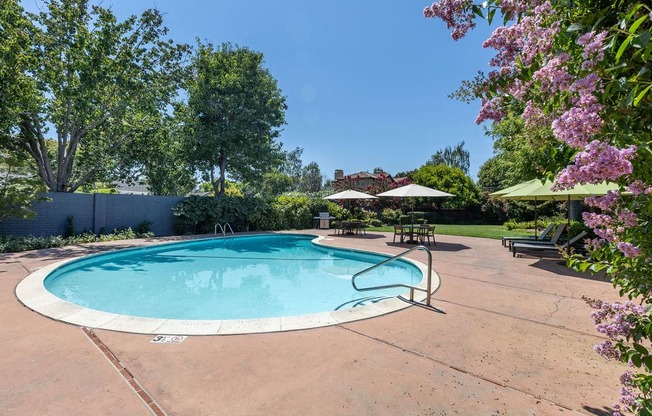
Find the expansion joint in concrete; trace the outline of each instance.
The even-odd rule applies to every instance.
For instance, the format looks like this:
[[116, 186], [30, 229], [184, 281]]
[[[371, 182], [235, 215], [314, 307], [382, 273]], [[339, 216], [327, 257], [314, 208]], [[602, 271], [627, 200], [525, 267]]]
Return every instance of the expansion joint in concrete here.
[[90, 342], [94, 344], [114, 368], [133, 390], [145, 405], [152, 415], [159, 416], [167, 416], [167, 414], [161, 407], [143, 387], [141, 384], [116, 356], [99, 338], [91, 329], [85, 327], [81, 327], [82, 332], [86, 335]]

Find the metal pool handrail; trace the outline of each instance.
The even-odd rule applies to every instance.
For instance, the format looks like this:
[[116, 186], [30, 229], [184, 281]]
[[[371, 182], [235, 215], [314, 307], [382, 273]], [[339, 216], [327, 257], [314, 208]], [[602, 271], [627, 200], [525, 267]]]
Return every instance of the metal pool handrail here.
[[227, 229], [230, 231], [231, 235], [234, 235], [234, 232], [232, 228], [229, 223], [225, 223], [223, 227], [220, 223], [216, 223], [215, 225], [214, 234], [217, 234], [217, 230], [219, 226], [219, 228], [223, 236], [224, 235], [225, 236], [226, 235], [226, 231]]
[[[426, 300], [426, 305], [430, 307], [431, 299], [432, 277], [432, 255], [429, 249], [422, 245], [418, 245], [406, 251], [354, 274], [351, 279], [351, 282], [355, 290], [360, 291], [364, 291], [397, 287], [405, 287], [410, 289], [410, 301], [414, 301], [414, 290], [424, 291], [427, 295]], [[417, 286], [400, 283], [395, 284], [374, 286], [372, 287], [360, 288], [357, 286], [355, 281], [357, 277], [405, 256], [416, 250], [421, 250], [427, 252], [428, 264], [427, 288], [424, 289]]]

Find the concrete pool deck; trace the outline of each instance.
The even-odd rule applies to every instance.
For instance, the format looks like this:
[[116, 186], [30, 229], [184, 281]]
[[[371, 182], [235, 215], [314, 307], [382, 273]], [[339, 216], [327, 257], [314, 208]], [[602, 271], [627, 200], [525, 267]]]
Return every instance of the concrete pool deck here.
[[[444, 311], [414, 306], [379, 317], [314, 329], [245, 335], [191, 336], [178, 344], [151, 344], [153, 336], [84, 328], [48, 319], [23, 306], [16, 298], [15, 289], [20, 280], [41, 267], [73, 256], [148, 243], [144, 241], [124, 241], [0, 255], [0, 325], [4, 339], [0, 348], [0, 415], [23, 415], [353, 415], [542, 415], [575, 414], [606, 415], [619, 395], [618, 378], [626, 366], [605, 361], [592, 350], [601, 340], [590, 321], [589, 309], [580, 296], [616, 300], [618, 295], [608, 281], [574, 273], [554, 259], [515, 258], [496, 240], [437, 235], [437, 245], [432, 246], [433, 267], [441, 279], [441, 288], [433, 295], [432, 305]], [[327, 230], [310, 230], [305, 233], [325, 235], [324, 243], [343, 247], [398, 254], [411, 246], [394, 244], [390, 233], [369, 233], [364, 236], [331, 236]], [[417, 252], [409, 257], [422, 262], [425, 254]]]

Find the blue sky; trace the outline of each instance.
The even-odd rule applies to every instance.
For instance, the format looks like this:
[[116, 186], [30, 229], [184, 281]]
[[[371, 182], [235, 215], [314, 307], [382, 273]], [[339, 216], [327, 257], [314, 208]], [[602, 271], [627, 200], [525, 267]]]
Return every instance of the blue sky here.
[[[112, 8], [119, 18], [140, 13], [147, 8], [156, 7], [165, 14], [164, 23], [170, 30], [168, 35], [177, 42], [195, 44], [195, 37], [216, 44], [228, 41], [263, 53], [267, 67], [275, 78], [287, 99], [286, 123], [280, 138], [285, 150], [303, 147], [303, 163], [317, 162], [325, 177], [332, 178], [335, 169], [342, 169], [347, 174], [381, 167], [391, 174], [420, 167], [436, 151], [464, 140], [471, 159], [470, 174], [475, 180], [479, 166], [492, 155], [492, 142], [474, 122], [480, 103], [465, 104], [446, 97], [458, 88], [462, 80], [471, 78], [480, 70], [485, 70], [492, 53], [480, 46], [491, 30], [482, 24], [464, 39], [455, 43], [441, 21], [423, 18], [422, 9], [431, 3], [426, 0], [369, 1], [333, 0], [326, 2], [312, 2], [297, 0], [260, 1], [244, 0], [155, 0], [121, 1], [103, 0], [103, 6]], [[32, 12], [42, 2], [37, 0], [23, 0], [24, 7]]]

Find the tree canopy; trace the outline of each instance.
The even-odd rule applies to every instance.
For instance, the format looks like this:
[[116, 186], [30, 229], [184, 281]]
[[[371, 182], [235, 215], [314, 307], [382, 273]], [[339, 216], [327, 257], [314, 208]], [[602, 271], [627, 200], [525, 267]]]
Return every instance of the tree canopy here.
[[236, 47], [224, 42], [217, 50], [210, 44], [200, 44], [193, 59], [188, 101], [193, 125], [188, 144], [190, 162], [212, 183], [217, 196], [223, 195], [226, 175], [238, 180], [252, 182], [261, 178], [264, 173], [281, 164], [282, 156], [279, 144], [274, 140], [279, 136], [280, 128], [285, 122], [285, 99], [277, 85], [277, 81], [263, 65], [263, 55], [243, 47]]
[[33, 171], [28, 165], [28, 161], [23, 159], [19, 159], [7, 154], [0, 152], [0, 223], [10, 217], [17, 218], [32, 218], [36, 213], [32, 210], [32, 206], [35, 202], [48, 200], [39, 193], [45, 192], [45, 186], [38, 178], [34, 178]]
[[413, 174], [412, 178], [417, 184], [453, 194], [455, 197], [446, 198], [441, 200], [441, 206], [445, 208], [454, 209], [468, 209], [479, 204], [479, 191], [473, 180], [460, 169], [456, 167], [451, 167], [444, 164], [433, 165], [427, 164], [422, 166]]
[[0, 13], [1, 36], [0, 59], [2, 63], [0, 87], [0, 147], [18, 156], [32, 158], [37, 168], [39, 177], [51, 191], [73, 192], [85, 183], [115, 179], [118, 172], [129, 175], [128, 157], [123, 152], [128, 146], [132, 151], [140, 146], [139, 140], [143, 127], [159, 117], [177, 93], [183, 73], [182, 61], [190, 49], [187, 45], [176, 45], [165, 37], [167, 30], [162, 25], [162, 16], [157, 10], [147, 10], [139, 17], [131, 16], [120, 23], [111, 10], [98, 6], [89, 6], [86, 0], [49, 0], [45, 11], [37, 14], [24, 13], [17, 0], [6, 0]]
[[470, 156], [468, 151], [464, 149], [465, 142], [462, 141], [454, 147], [448, 146], [442, 150], [438, 150], [435, 154], [433, 154], [427, 164], [434, 165], [443, 164], [452, 167], [456, 167], [463, 171], [466, 174], [468, 174], [470, 163]]

